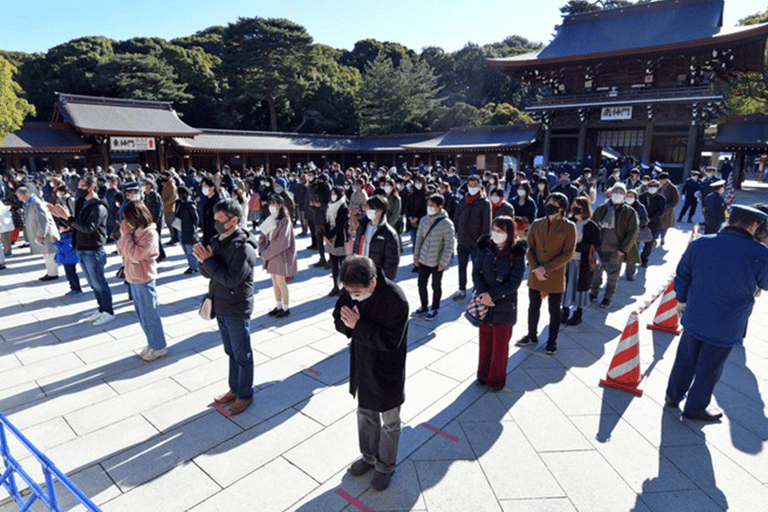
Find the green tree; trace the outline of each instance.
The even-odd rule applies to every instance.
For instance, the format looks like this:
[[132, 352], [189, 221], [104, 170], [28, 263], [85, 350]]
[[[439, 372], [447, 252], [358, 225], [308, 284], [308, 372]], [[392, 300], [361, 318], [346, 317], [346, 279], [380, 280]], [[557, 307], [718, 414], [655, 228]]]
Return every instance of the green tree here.
[[239, 18], [237, 22], [228, 26], [225, 32], [222, 69], [229, 86], [229, 107], [234, 117], [244, 120], [247, 127], [252, 127], [253, 123], [247, 122], [254, 120], [259, 104], [263, 103], [267, 107], [270, 131], [278, 131], [278, 109], [285, 106], [288, 98], [297, 95], [297, 77], [308, 63], [311, 49], [312, 39], [303, 27], [285, 19], [267, 19], [255, 17], [253, 18]]
[[22, 125], [24, 120], [27, 115], [34, 115], [35, 111], [34, 107], [21, 97], [22, 91], [21, 87], [14, 80], [14, 76], [16, 69], [9, 61], [0, 55], [0, 142], [5, 138], [8, 133], [18, 130]]
[[486, 124], [495, 125], [511, 125], [533, 123], [534, 119], [509, 103], [503, 103], [497, 104], [493, 103], [489, 103], [480, 110], [484, 115], [486, 120]]
[[[716, 83], [726, 97], [730, 115], [746, 116], [751, 115], [768, 115], [768, 69], [764, 68], [761, 72], [746, 72], [720, 78]], [[740, 20], [740, 25], [752, 25], [768, 21], [768, 11], [762, 11]]]
[[457, 101], [454, 105], [437, 107], [430, 115], [430, 128], [432, 131], [439, 132], [447, 131], [454, 127], [469, 126], [478, 126], [486, 124], [487, 118], [486, 113], [469, 104]]
[[177, 77], [171, 66], [153, 55], [127, 53], [116, 55], [111, 59], [101, 64], [94, 79], [94, 84], [101, 94], [111, 97], [126, 98], [145, 100], [162, 100], [183, 103], [189, 100], [193, 97], [184, 91], [186, 85], [176, 82]]
[[380, 53], [375, 59], [367, 64], [358, 96], [360, 104], [361, 132], [365, 134], [391, 133], [399, 131], [415, 131], [425, 129], [429, 121], [427, 115], [442, 102], [437, 96], [440, 90], [437, 78], [426, 61], [413, 62], [410, 58], [402, 60], [398, 69], [391, 60]]
[[416, 53], [399, 43], [389, 42], [383, 42], [373, 39], [366, 39], [357, 42], [351, 51], [344, 51], [340, 59], [341, 64], [357, 68], [361, 73], [365, 72], [366, 66], [369, 62], [373, 61], [378, 55], [382, 54], [391, 60], [395, 68], [399, 67], [402, 59], [407, 58], [416, 58]]

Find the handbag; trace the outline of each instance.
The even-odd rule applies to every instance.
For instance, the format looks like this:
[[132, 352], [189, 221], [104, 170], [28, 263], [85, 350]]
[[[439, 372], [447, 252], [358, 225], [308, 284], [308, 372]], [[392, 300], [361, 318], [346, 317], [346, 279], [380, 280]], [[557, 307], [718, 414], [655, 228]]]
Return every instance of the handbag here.
[[213, 309], [212, 298], [206, 295], [204, 296], [198, 311], [200, 317], [204, 320], [212, 320], [216, 318]]
[[588, 260], [590, 270], [594, 272], [600, 264], [599, 255], [595, 245], [590, 245]]
[[640, 242], [650, 242], [653, 240], [653, 236], [652, 232], [650, 228], [646, 226], [646, 227], [641, 228], [639, 232], [637, 241]]
[[489, 307], [481, 302], [479, 295], [475, 292], [472, 297], [465, 312], [465, 316], [472, 326], [479, 326], [488, 314]]
[[124, 266], [121, 266], [118, 270], [116, 274], [116, 278], [119, 279], [125, 279], [125, 270]]
[[171, 226], [174, 230], [181, 231], [182, 229], [182, 222], [180, 218], [179, 217], [175, 217], [171, 225]]

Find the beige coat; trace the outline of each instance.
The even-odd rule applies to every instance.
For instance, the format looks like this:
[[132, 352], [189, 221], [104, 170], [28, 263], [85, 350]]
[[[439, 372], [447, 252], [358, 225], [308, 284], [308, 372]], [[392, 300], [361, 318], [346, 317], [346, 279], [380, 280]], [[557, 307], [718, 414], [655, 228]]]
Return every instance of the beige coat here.
[[666, 229], [674, 226], [676, 222], [675, 211], [675, 207], [680, 203], [680, 193], [676, 186], [669, 181], [665, 185], [661, 186], [658, 193], [665, 198], [666, 202], [665, 210], [660, 223], [660, 229]]
[[[530, 266], [528, 286], [532, 289], [548, 293], [564, 293], [566, 285], [566, 266], [573, 257], [577, 239], [576, 224], [560, 216], [556, 217], [551, 223], [546, 216], [534, 221], [530, 228], [528, 235], [529, 249], [527, 255], [528, 262]], [[547, 273], [547, 280], [540, 281], [532, 271], [542, 265]]]

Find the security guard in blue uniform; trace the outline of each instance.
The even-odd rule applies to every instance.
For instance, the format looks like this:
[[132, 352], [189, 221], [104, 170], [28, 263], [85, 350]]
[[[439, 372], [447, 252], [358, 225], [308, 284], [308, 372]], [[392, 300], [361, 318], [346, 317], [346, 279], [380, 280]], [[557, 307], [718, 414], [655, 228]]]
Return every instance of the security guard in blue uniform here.
[[714, 235], [704, 236], [691, 242], [678, 264], [675, 280], [675, 289], [680, 311], [685, 311], [681, 322], [685, 329], [680, 340], [675, 361], [669, 379], [665, 402], [668, 407], [676, 408], [687, 393], [683, 417], [694, 420], [719, 421], [723, 413], [707, 411], [713, 390], [721, 375], [726, 360], [734, 345], [741, 340], [754, 304], [756, 289], [768, 290], [768, 248], [754, 238], [765, 228], [768, 214], [749, 206], [733, 205], [729, 225]]
[[710, 184], [712, 191], [703, 199], [702, 208], [704, 219], [704, 234], [713, 234], [718, 232], [725, 221], [725, 215], [726, 205], [723, 196], [725, 180], [719, 180]]

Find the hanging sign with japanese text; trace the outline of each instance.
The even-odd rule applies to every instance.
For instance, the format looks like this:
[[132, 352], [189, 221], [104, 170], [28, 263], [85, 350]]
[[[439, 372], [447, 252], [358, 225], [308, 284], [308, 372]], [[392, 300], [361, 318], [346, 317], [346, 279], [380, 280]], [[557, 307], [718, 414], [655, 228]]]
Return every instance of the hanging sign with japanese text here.
[[630, 106], [626, 106], [622, 107], [603, 107], [601, 114], [601, 121], [627, 120], [631, 120], [632, 118], [633, 108]]
[[111, 151], [120, 152], [152, 151], [156, 150], [155, 143], [155, 139], [150, 137], [110, 137], [110, 141]]

